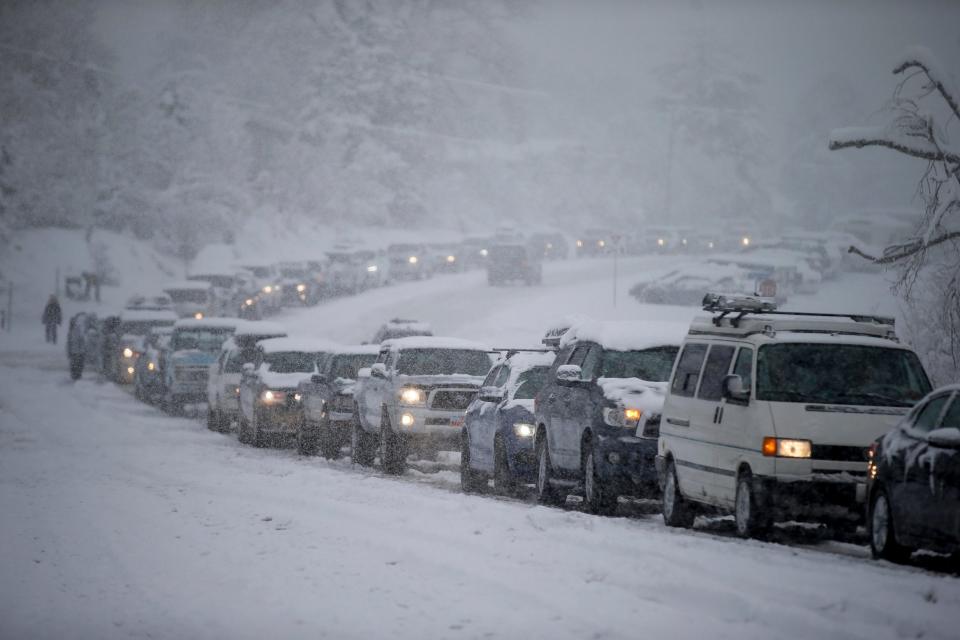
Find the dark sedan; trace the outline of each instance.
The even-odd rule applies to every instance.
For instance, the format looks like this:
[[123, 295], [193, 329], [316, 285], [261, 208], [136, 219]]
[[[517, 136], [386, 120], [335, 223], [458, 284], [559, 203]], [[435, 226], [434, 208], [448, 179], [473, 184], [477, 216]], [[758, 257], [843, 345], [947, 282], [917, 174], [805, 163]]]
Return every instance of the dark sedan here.
[[900, 562], [908, 559], [913, 551], [920, 548], [947, 553], [957, 553], [960, 549], [960, 384], [936, 389], [920, 402], [898, 426], [874, 442], [869, 451], [868, 476], [868, 523], [871, 547], [874, 557]]

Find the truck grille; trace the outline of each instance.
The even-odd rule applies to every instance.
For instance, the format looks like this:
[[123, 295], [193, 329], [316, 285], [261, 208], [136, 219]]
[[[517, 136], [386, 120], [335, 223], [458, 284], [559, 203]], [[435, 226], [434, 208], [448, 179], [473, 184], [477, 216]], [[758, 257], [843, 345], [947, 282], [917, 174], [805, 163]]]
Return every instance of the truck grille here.
[[474, 390], [439, 390], [433, 393], [431, 408], [441, 410], [451, 410], [462, 411], [466, 409], [473, 399], [476, 393]]
[[867, 448], [863, 447], [838, 445], [821, 445], [813, 444], [811, 451], [811, 458], [815, 460], [833, 461], [840, 462], [866, 462], [867, 458]]

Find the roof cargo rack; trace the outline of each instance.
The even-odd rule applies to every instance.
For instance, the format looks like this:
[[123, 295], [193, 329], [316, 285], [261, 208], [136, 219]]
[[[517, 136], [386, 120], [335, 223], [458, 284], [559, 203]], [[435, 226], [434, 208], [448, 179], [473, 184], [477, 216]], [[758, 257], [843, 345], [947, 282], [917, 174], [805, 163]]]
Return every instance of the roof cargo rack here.
[[731, 313], [737, 313], [736, 317], [731, 319], [731, 326], [738, 327], [741, 319], [748, 315], [771, 315], [801, 317], [845, 318], [860, 323], [895, 326], [895, 321], [894, 317], [864, 314], [826, 313], [808, 312], [778, 311], [776, 302], [771, 299], [757, 296], [708, 293], [703, 298], [703, 310], [718, 313], [713, 319], [714, 325], [719, 326], [724, 318]]

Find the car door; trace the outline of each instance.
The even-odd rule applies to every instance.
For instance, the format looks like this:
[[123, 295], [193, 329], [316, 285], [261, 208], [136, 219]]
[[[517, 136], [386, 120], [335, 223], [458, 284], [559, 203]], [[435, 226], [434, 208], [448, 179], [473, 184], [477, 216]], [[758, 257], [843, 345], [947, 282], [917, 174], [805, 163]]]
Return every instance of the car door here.
[[[558, 386], [557, 401], [552, 434], [554, 438], [551, 453], [551, 460], [555, 466], [571, 471], [579, 468], [579, 439], [583, 426], [580, 419], [585, 412], [583, 407], [589, 400], [587, 371], [583, 370], [580, 380]], [[568, 364], [580, 366], [582, 370], [591, 351], [591, 343], [578, 343], [571, 355]]]
[[[471, 443], [478, 456], [479, 465], [474, 466], [489, 471], [493, 471], [494, 449], [494, 442], [497, 424], [497, 416], [500, 408], [505, 400], [494, 402], [484, 402], [480, 410], [479, 420], [477, 422], [477, 439]], [[491, 381], [490, 387], [498, 390], [505, 399], [505, 386], [510, 376], [511, 370], [508, 363], [498, 368], [497, 374]]]
[[[385, 379], [372, 375], [364, 381], [361, 408], [363, 412], [365, 425], [370, 430], [375, 430], [379, 428], [382, 409], [382, 396], [386, 382]], [[376, 362], [387, 366], [392, 352], [388, 348], [380, 351]]]
[[[486, 423], [490, 421], [494, 410], [494, 403], [483, 399], [478, 394], [468, 407], [465, 416], [465, 428], [467, 429], [470, 446], [470, 456], [472, 468], [479, 469], [484, 462], [483, 448], [481, 444], [487, 430]], [[503, 365], [495, 366], [489, 371], [480, 388], [481, 391], [492, 388], [499, 374], [504, 369]]]
[[547, 378], [546, 384], [538, 395], [536, 403], [538, 420], [542, 421], [546, 428], [549, 451], [552, 460], [557, 456], [556, 445], [557, 431], [560, 427], [561, 405], [562, 390], [566, 388], [557, 382], [557, 370], [562, 364], [567, 364], [574, 350], [574, 346], [567, 346], [560, 350]]
[[[954, 436], [958, 439], [948, 442], [939, 442], [933, 439], [934, 433], [929, 434], [927, 456], [930, 461], [930, 469], [931, 491], [934, 499], [930, 514], [932, 519], [931, 525], [940, 541], [948, 545], [960, 545], [960, 392], [956, 392], [936, 427], [939, 436]], [[950, 434], [955, 429], [959, 431]]]
[[903, 434], [906, 444], [900, 447], [897, 463], [902, 463], [903, 474], [901, 483], [894, 482], [888, 489], [892, 494], [891, 498], [897, 519], [896, 525], [904, 528], [914, 535], [925, 538], [936, 535], [936, 528], [933, 522], [938, 519], [931, 475], [931, 459], [929, 447], [926, 438], [928, 433], [936, 428], [951, 396], [948, 392], [933, 396], [916, 414]]
[[708, 350], [695, 397], [696, 401], [692, 403], [689, 414], [691, 443], [697, 450], [695, 456], [701, 463], [702, 480], [707, 498], [712, 502], [720, 502], [720, 492], [725, 483], [724, 476], [733, 476], [737, 457], [739, 452], [721, 445], [721, 440], [726, 440], [720, 429], [722, 417], [723, 383], [731, 368], [736, 347], [732, 344], [712, 343]]

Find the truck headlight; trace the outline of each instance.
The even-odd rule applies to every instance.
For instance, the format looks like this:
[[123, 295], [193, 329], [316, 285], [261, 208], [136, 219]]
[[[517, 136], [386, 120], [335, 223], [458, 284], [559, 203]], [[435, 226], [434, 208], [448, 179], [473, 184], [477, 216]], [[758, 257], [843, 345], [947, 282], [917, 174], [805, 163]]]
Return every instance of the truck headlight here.
[[133, 350], [129, 347], [125, 347], [122, 353], [124, 358], [132, 358], [133, 356]]
[[285, 393], [281, 391], [267, 390], [262, 393], [261, 397], [263, 402], [267, 404], [278, 402], [282, 402], [285, 397]]
[[619, 427], [635, 428], [643, 414], [642, 409], [632, 408], [623, 408], [618, 406], [603, 409], [603, 418], [605, 423], [610, 426]]
[[410, 427], [414, 425], [415, 419], [413, 415], [408, 413], [403, 413], [400, 419], [401, 425], [405, 427]]
[[425, 394], [423, 390], [413, 387], [405, 387], [400, 390], [400, 402], [407, 405], [421, 405], [425, 404]]
[[810, 440], [787, 439], [781, 438], [767, 437], [763, 439], [762, 452], [764, 456], [773, 457], [798, 458], [810, 458], [812, 451], [812, 444]]
[[528, 438], [533, 436], [535, 432], [534, 425], [528, 423], [524, 423], [518, 422], [513, 425], [515, 435], [522, 438]]

